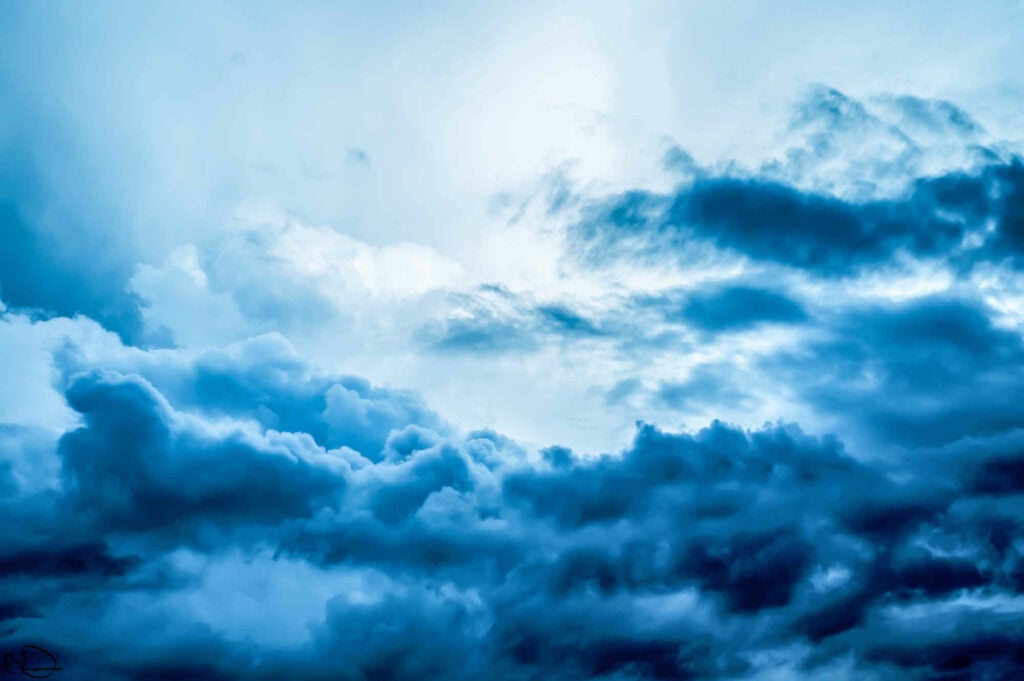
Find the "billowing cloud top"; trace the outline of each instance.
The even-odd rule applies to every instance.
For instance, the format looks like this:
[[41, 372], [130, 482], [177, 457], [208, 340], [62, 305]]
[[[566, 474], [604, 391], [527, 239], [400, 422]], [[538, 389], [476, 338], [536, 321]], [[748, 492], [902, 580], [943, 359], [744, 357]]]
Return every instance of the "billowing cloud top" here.
[[[38, 674], [56, 658], [55, 678], [103, 681], [299, 678], [354, 681], [444, 679], [1010, 680], [1024, 677], [1024, 165], [1014, 104], [1022, 88], [1021, 9], [777, 7], [778, 16], [738, 5], [533, 8], [258, 8], [228, 3], [214, 7], [13, 6], [0, 16], [0, 235], [0, 378], [0, 648], [8, 671]], [[921, 41], [896, 30], [919, 25]]]

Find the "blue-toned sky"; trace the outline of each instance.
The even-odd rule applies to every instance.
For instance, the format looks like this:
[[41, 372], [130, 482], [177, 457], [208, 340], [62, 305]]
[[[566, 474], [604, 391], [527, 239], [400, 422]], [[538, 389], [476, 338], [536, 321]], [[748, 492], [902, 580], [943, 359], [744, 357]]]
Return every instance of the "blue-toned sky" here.
[[1022, 2], [107, 3], [12, 1], [0, 6], [0, 648], [45, 647], [63, 668], [51, 678], [88, 681], [280, 679], [366, 680], [1007, 680], [1024, 678], [1024, 15]]

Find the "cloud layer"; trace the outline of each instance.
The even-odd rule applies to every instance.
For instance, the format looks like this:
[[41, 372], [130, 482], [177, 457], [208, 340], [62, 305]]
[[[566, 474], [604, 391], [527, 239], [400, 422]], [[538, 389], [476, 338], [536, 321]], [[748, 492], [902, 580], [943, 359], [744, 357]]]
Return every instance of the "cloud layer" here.
[[[1024, 465], [1020, 431], [964, 440], [894, 463], [866, 463], [850, 457], [836, 438], [809, 436], [793, 425], [775, 424], [748, 432], [719, 422], [688, 435], [640, 424], [627, 451], [586, 461], [558, 447], [531, 461], [508, 440], [488, 431], [445, 437], [427, 414], [408, 411], [401, 394], [352, 395], [363, 410], [403, 414], [376, 440], [373, 420], [362, 421], [363, 444], [332, 449], [331, 427], [350, 428], [351, 411], [333, 411], [331, 395], [344, 383], [313, 377], [295, 359], [262, 367], [277, 380], [261, 382], [244, 363], [219, 369], [223, 384], [258, 383], [270, 419], [287, 404], [293, 423], [327, 423], [317, 435], [258, 427], [258, 415], [198, 410], [188, 395], [209, 382], [209, 356], [165, 373], [166, 395], [139, 374], [78, 372], [68, 380], [67, 399], [84, 420], [58, 440], [61, 479], [50, 491], [21, 493], [8, 465], [2, 577], [7, 640], [32, 637], [103, 678], [274, 678], [298, 669], [311, 678], [551, 678], [753, 678], [774, 668], [805, 678], [1007, 678], [1021, 671], [1018, 612], [1024, 566], [1018, 534]], [[294, 564], [308, 564], [310, 587], [358, 578], [366, 587], [336, 594], [312, 620], [305, 643], [260, 645], [203, 621], [204, 570], [237, 555], [285, 577]], [[294, 617], [286, 604], [262, 613], [269, 619]], [[74, 637], [78, 620], [97, 623], [87, 638]], [[151, 603], [152, 610], [121, 609], [138, 598]], [[144, 628], [154, 617], [163, 623], [160, 636]], [[130, 653], [116, 642], [131, 636]]]
[[[1021, 431], [1004, 427], [887, 462], [854, 459], [835, 437], [814, 437], [787, 423], [746, 430], [718, 422], [692, 433], [672, 433], [641, 422], [628, 449], [586, 460], [555, 446], [534, 459], [506, 438], [485, 430], [458, 436], [409, 396], [311, 372], [278, 337], [267, 337], [188, 359], [168, 350], [132, 354], [133, 372], [87, 370], [64, 364], [66, 399], [82, 421], [52, 444], [62, 472], [47, 489], [27, 490], [16, 473], [33, 465], [5, 451], [6, 527], [0, 563], [8, 641], [29, 639], [60, 652], [63, 664], [89, 666], [77, 678], [273, 678], [299, 670], [308, 678], [572, 678], [757, 678], [771, 670], [801, 678], [1011, 678], [1021, 666], [1018, 613], [1024, 565], [1018, 534], [1024, 465]], [[871, 324], [878, 333], [932, 333], [939, 318], [977, 363], [1014, 355], [990, 338], [948, 303], [924, 305]], [[261, 570], [277, 576], [231, 587], [257, 602], [261, 618], [290, 620], [280, 641], [241, 611], [209, 615], [218, 595], [208, 578], [226, 563], [239, 575]], [[269, 596], [279, 583], [286, 588], [298, 568], [307, 591], [335, 593], [303, 618], [300, 605]], [[359, 584], [333, 592], [331, 584]]]
[[[227, 3], [205, 11], [202, 27], [180, 10], [120, 11], [103, 50], [89, 32], [110, 13], [5, 7], [0, 36], [22, 59], [0, 59], [0, 233], [0, 509], [0, 653], [40, 645], [57, 655], [63, 678], [111, 681], [166, 679], [479, 680], [1006, 680], [1024, 677], [1024, 175], [1024, 156], [1005, 105], [1018, 81], [980, 77], [1020, 49], [999, 45], [1024, 14], [935, 10], [943, 21], [896, 8], [881, 28], [874, 9], [849, 10], [850, 29], [818, 54], [842, 88], [810, 84], [809, 40], [732, 9], [587, 6], [586, 10], [418, 11], [248, 10]], [[891, 27], [911, 24], [948, 37], [941, 55], [891, 60], [883, 70], [863, 55]], [[734, 89], [751, 82], [799, 81], [799, 96], [771, 92], [758, 114]], [[971, 76], [910, 95], [890, 71], [922, 83], [954, 62]], [[618, 29], [645, 35], [645, 51], [619, 48]], [[950, 25], [986, 28], [974, 42], [941, 33]], [[786, 27], [829, 24], [808, 7]], [[883, 79], [856, 80], [840, 62]], [[708, 57], [740, 43], [743, 55]]]

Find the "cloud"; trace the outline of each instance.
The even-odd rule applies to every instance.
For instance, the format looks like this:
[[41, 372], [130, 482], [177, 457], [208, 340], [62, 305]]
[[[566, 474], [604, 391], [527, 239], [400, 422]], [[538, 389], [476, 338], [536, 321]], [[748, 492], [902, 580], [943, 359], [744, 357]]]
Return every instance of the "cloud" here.
[[942, 444], [959, 438], [986, 436], [1023, 424], [1012, 403], [1024, 369], [1024, 347], [1017, 332], [995, 326], [986, 307], [974, 301], [941, 295], [921, 298], [895, 305], [868, 306], [839, 313], [829, 325], [828, 339], [812, 341], [765, 361], [780, 372], [782, 380], [804, 394], [805, 399], [822, 411], [840, 415], [875, 437], [877, 442], [909, 446]]
[[89, 371], [97, 361], [124, 374], [136, 374], [186, 410], [197, 410], [218, 421], [227, 418], [257, 424], [261, 429], [308, 435], [320, 448], [333, 449], [345, 446], [374, 461], [382, 458], [392, 432], [408, 427], [421, 427], [426, 432], [447, 432], [449, 427], [417, 394], [406, 390], [392, 390], [373, 385], [365, 379], [352, 375], [316, 373], [282, 335], [274, 333], [255, 337], [223, 347], [194, 352], [165, 350], [148, 353], [130, 352], [119, 355], [103, 354], [97, 357], [68, 350], [61, 355], [61, 372], [66, 380], [78, 373]]
[[729, 403], [743, 407], [749, 406], [757, 401], [744, 387], [734, 368], [727, 364], [702, 364], [695, 368], [684, 381], [661, 381], [653, 395], [654, 400], [670, 408], [678, 410], [697, 408], [708, 403], [717, 405]]
[[200, 346], [240, 340], [259, 333], [278, 332], [301, 338], [355, 328], [361, 332], [347, 339], [350, 344], [395, 334], [407, 315], [414, 318], [419, 315], [405, 306], [423, 305], [431, 293], [452, 286], [460, 273], [460, 266], [426, 245], [405, 242], [376, 246], [355, 239], [324, 226], [311, 226], [271, 208], [239, 209], [223, 230], [198, 244], [189, 244], [172, 251], [161, 266], [139, 265], [130, 280], [130, 291], [139, 298], [142, 317], [153, 334], [164, 333], [180, 345]]
[[997, 219], [999, 239], [1013, 238], [1012, 193], [1005, 204], [989, 207], [985, 199], [985, 185], [1003, 183], [1002, 177], [1015, 178], [1017, 161], [988, 168], [980, 178], [958, 174], [922, 179], [904, 198], [866, 202], [853, 202], [825, 194], [806, 192], [786, 184], [732, 176], [703, 177], [667, 196], [628, 192], [594, 205], [577, 232], [592, 258], [603, 259], [614, 256], [616, 248], [681, 249], [692, 237], [753, 259], [777, 263], [812, 272], [820, 276], [847, 276], [864, 266], [882, 264], [903, 252], [921, 258], [947, 256], [970, 234], [981, 236], [987, 219]]
[[[1009, 674], [1020, 661], [1002, 652], [1003, 631], [983, 623], [985, 609], [1020, 597], [1022, 559], [1012, 532], [1019, 520], [1021, 431], [1008, 426], [930, 449], [924, 456], [869, 460], [852, 456], [834, 436], [815, 437], [784, 423], [748, 430], [718, 422], [696, 432], [673, 433], [642, 423], [625, 451], [593, 458], [555, 447], [535, 457], [498, 433], [449, 431], [407, 394], [316, 372], [279, 337], [267, 336], [219, 350], [138, 350], [103, 356], [109, 370], [88, 369], [88, 353], [65, 352], [66, 398], [81, 420], [56, 445], [63, 476], [56, 489], [4, 488], [18, 523], [6, 529], [0, 584], [19, 597], [4, 601], [5, 643], [30, 638], [53, 647], [67, 667], [85, 665], [108, 678], [158, 678], [188, 671], [202, 678], [272, 678], [301, 667], [308, 678], [482, 678], [557, 675], [562, 678], [737, 678], [769, 671], [780, 659], [810, 679], [848, 663], [850, 676], [910, 678], [960, 667], [967, 674]], [[1015, 357], [1019, 340], [986, 324], [978, 309], [962, 301], [938, 299], [877, 309], [841, 316], [833, 328], [860, 327], [861, 352], [890, 350], [870, 363], [893, 362], [892, 385], [900, 385], [899, 366], [929, 365], [981, 377]], [[310, 596], [299, 619], [285, 613], [291, 600], [267, 601], [257, 612], [291, 619], [280, 639], [240, 637], [246, 614], [206, 615], [219, 595], [241, 588], [250, 575], [286, 584], [299, 576]], [[921, 637], [919, 619], [953, 612], [966, 631], [957, 653], [937, 653], [948, 640], [938, 630]], [[150, 603], [160, 628], [142, 614], [120, 614], [129, 603]], [[114, 643], [135, 629], [164, 632], [137, 638], [129, 651]], [[824, 360], [846, 373], [836, 357], [859, 357], [842, 346]], [[13, 475], [35, 466], [33, 460], [8, 458]], [[215, 569], [236, 575], [233, 587], [209, 576]]]
[[107, 327], [119, 333], [123, 339], [143, 343], [147, 342], [136, 300], [122, 288], [130, 270], [129, 264], [108, 257], [81, 236], [82, 225], [75, 225], [71, 234], [63, 234], [38, 215], [39, 207], [26, 205], [34, 197], [22, 187], [11, 186], [5, 177], [0, 176], [0, 230], [5, 244], [0, 251], [0, 293], [8, 304], [53, 315], [70, 316], [81, 313], [101, 321]]
[[176, 413], [152, 387], [139, 377], [93, 374], [74, 378], [67, 392], [69, 404], [84, 416], [84, 426], [65, 434], [59, 445], [71, 494], [69, 500], [83, 520], [93, 520], [106, 530], [126, 529], [186, 533], [196, 523], [258, 524], [308, 516], [321, 507], [334, 505], [344, 488], [344, 463], [327, 455], [309, 436], [272, 432], [260, 435], [229, 427], [226, 432]]
[[517, 294], [502, 286], [484, 285], [469, 293], [450, 295], [452, 309], [446, 318], [432, 320], [422, 325], [415, 334], [419, 342], [432, 350], [447, 353], [466, 353], [478, 355], [533, 352], [553, 341], [567, 342], [597, 338], [607, 334], [598, 320], [593, 320], [562, 302], [536, 302], [530, 294]]
[[104, 577], [124, 575], [138, 563], [138, 559], [111, 556], [107, 545], [102, 542], [88, 543], [54, 547], [48, 546], [36, 547], [0, 557], [0, 576], [7, 578], [14, 576], [33, 576], [37, 578], [56, 577], [70, 578], [94, 574]]
[[798, 303], [775, 291], [747, 286], [733, 286], [715, 290], [704, 290], [690, 297], [679, 312], [681, 318], [702, 330], [714, 333], [741, 330], [763, 323], [797, 323], [806, 320], [806, 313]]
[[[940, 668], [944, 657], [929, 657], [930, 646], [907, 635], [885, 652], [874, 650], [862, 657], [858, 645], [890, 608], [939, 607], [959, 594], [1001, 592], [1003, 598], [1014, 598], [1012, 571], [999, 566], [1008, 556], [984, 539], [996, 525], [967, 520], [953, 509], [972, 493], [958, 486], [955, 466], [938, 476], [905, 462], [893, 471], [849, 458], [835, 441], [812, 439], [791, 428], [775, 427], [747, 434], [719, 424], [692, 436], [676, 436], [645, 427], [624, 457], [577, 464], [567, 471], [521, 473], [506, 480], [506, 496], [560, 527], [580, 530], [597, 524], [605, 541], [564, 554], [548, 579], [605, 605], [628, 593], [637, 603], [696, 585], [702, 597], [719, 603], [719, 615], [739, 628], [748, 616], [781, 627], [777, 638], [767, 633], [757, 643], [765, 650], [802, 636], [834, 655], [853, 652], [866, 673], [877, 663], [893, 664], [911, 674]], [[941, 547], [949, 541], [958, 543], [956, 555]], [[970, 669], [975, 658], [966, 655], [960, 662]], [[590, 603], [587, 613], [599, 612], [603, 606]], [[715, 678], [717, 674], [706, 670], [696, 678]], [[713, 657], [724, 655], [712, 642]], [[978, 670], [988, 664], [981, 655]]]
[[903, 248], [924, 256], [947, 251], [963, 237], [963, 227], [954, 222], [941, 220], [934, 214], [923, 213], [912, 203], [855, 205], [825, 196], [802, 193], [780, 184], [723, 178], [694, 183], [685, 193], [676, 195], [669, 217], [668, 229], [691, 224], [697, 235], [710, 239], [718, 246], [735, 249], [754, 258], [775, 261], [824, 273], [844, 274], [855, 264], [877, 261], [890, 256], [898, 249]]
[[[837, 91], [825, 88], [813, 90], [798, 107], [790, 132], [798, 141], [777, 159], [750, 169], [731, 164], [692, 169], [687, 180], [670, 192], [655, 192], [637, 188], [587, 200], [572, 234], [592, 265], [623, 257], [678, 255], [684, 259], [697, 255], [693, 241], [757, 261], [776, 263], [826, 277], [844, 277], [903, 258], [940, 259], [968, 268], [975, 262], [1001, 259], [1019, 250], [1016, 239], [1022, 160], [1011, 150], [983, 147], [976, 140], [982, 128], [948, 101], [884, 97], [871, 113], [868, 106]], [[955, 154], [934, 139], [938, 128], [942, 143], [953, 137], [964, 153]], [[822, 175], [843, 178], [847, 183], [812, 181]], [[851, 154], [863, 153], [864, 162], [876, 165], [865, 170]], [[877, 149], [904, 149], [891, 159]], [[943, 162], [925, 162], [938, 155]]]

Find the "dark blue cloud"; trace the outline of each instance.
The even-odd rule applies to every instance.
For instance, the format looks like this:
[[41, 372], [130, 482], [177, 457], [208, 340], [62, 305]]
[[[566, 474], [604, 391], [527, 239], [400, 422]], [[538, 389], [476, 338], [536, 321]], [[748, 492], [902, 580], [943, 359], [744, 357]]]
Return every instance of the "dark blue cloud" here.
[[1018, 333], [995, 326], [986, 308], [970, 300], [935, 295], [899, 304], [854, 309], [837, 315], [829, 324], [830, 339], [817, 341], [765, 361], [819, 410], [843, 417], [884, 443], [908, 445], [934, 445], [962, 438], [988, 435], [1024, 425], [1016, 401], [1024, 376], [1024, 346]]
[[71, 577], [94, 574], [106, 577], [123, 575], [139, 562], [137, 558], [112, 556], [107, 545], [103, 542], [91, 542], [61, 546], [43, 545], [23, 549], [17, 552], [0, 554], [0, 578], [17, 575], [21, 576], [52, 577], [50, 576]]
[[[211, 416], [252, 420], [265, 429], [309, 435], [320, 446], [330, 449], [346, 446], [373, 460], [381, 459], [392, 432], [413, 426], [432, 432], [447, 432], [448, 428], [437, 414], [427, 407], [420, 396], [410, 391], [389, 389], [373, 385], [364, 378], [353, 376], [313, 374], [287, 341], [277, 333], [250, 339], [225, 349], [204, 351], [191, 362], [154, 362], [134, 367], [135, 371], [181, 407], [201, 410]], [[83, 367], [81, 359], [69, 353], [63, 356], [64, 374], [71, 374]]]
[[135, 264], [116, 228], [126, 219], [123, 211], [109, 197], [110, 188], [100, 186], [83, 157], [82, 141], [61, 123], [36, 104], [26, 102], [18, 86], [6, 74], [0, 77], [6, 95], [0, 105], [0, 120], [5, 121], [0, 133], [0, 295], [6, 304], [51, 315], [87, 315], [119, 334], [124, 341], [149, 345], [167, 340], [144, 330], [137, 299], [126, 288]]
[[997, 224], [996, 236], [992, 244], [993, 254], [997, 258], [1008, 254], [1018, 260], [1024, 253], [1024, 161], [1018, 158], [1008, 165], [991, 168], [988, 172], [989, 188], [996, 196], [991, 205], [990, 214]]
[[296, 436], [278, 435], [254, 436], [238, 429], [234, 432], [204, 432], [204, 428], [173, 412], [160, 394], [139, 377], [94, 374], [77, 377], [68, 388], [68, 403], [83, 415], [85, 425], [64, 435], [58, 448], [64, 461], [70, 502], [82, 520], [95, 522], [104, 528], [172, 532], [180, 542], [197, 525], [225, 523], [229, 526], [274, 523], [295, 517], [309, 517], [316, 509], [337, 505], [345, 485], [343, 466], [331, 462], [307, 435]]
[[734, 249], [756, 259], [770, 260], [825, 273], [844, 274], [860, 263], [883, 260], [902, 248], [924, 256], [945, 252], [963, 236], [964, 226], [955, 221], [942, 219], [927, 207], [919, 207], [915, 202], [852, 204], [826, 196], [802, 192], [782, 184], [729, 178], [700, 180], [675, 197], [664, 229], [673, 230], [692, 226], [696, 233], [722, 247]]
[[[969, 618], [957, 654], [936, 655], [945, 638], [903, 634], [892, 618], [930, 608], [948, 608], [960, 596], [1012, 599], [1024, 589], [1024, 564], [1012, 536], [1021, 519], [1019, 503], [1022, 441], [1019, 431], [937, 449], [929, 457], [886, 463], [857, 460], [834, 438], [815, 438], [784, 424], [749, 432], [719, 422], [693, 434], [673, 434], [642, 424], [627, 451], [592, 459], [552, 447], [534, 464], [508, 439], [486, 431], [454, 439], [410, 422], [393, 428], [377, 460], [325, 450], [308, 434], [245, 429], [223, 421], [193, 394], [195, 369], [214, 361], [208, 356], [164, 367], [165, 395], [141, 377], [108, 373], [78, 373], [68, 385], [68, 401], [84, 419], [58, 445], [66, 481], [60, 490], [10, 499], [33, 510], [29, 536], [8, 535], [0, 559], [0, 585], [11, 594], [31, 576], [33, 587], [3, 601], [7, 621], [4, 645], [27, 637], [54, 646], [67, 668], [85, 669], [82, 678], [160, 678], [188, 672], [199, 678], [278, 678], [300, 668], [305, 678], [480, 679], [495, 677], [694, 679], [732, 678], [762, 669], [764, 655], [803, 642], [812, 653], [802, 658], [809, 671], [846, 659], [861, 673], [910, 679], [958, 666], [968, 675], [1019, 672], [1020, 661], [998, 649], [1005, 635]], [[169, 574], [160, 578], [169, 553], [185, 547], [209, 556], [261, 547], [324, 572], [371, 569], [401, 586], [361, 602], [341, 593], [328, 603], [306, 643], [260, 649], [181, 619], [167, 624], [162, 639], [145, 638], [128, 650], [106, 645], [125, 631], [98, 627], [92, 641], [61, 638], [54, 622], [88, 612], [107, 624], [103, 599], [84, 607], [72, 595], [85, 589], [114, 601], [129, 591], [144, 600], [182, 588]], [[250, 366], [221, 359], [220, 372], [247, 374], [269, 402], [294, 394], [303, 379], [320, 391], [327, 381], [296, 369], [288, 380], [261, 380]], [[965, 323], [946, 330], [979, 362], [1006, 350], [992, 346], [992, 330]], [[926, 307], [892, 313], [893, 333], [914, 336], [903, 326], [909, 318], [935, 332], [935, 315]], [[322, 403], [295, 401], [310, 413], [292, 423], [314, 422]], [[221, 391], [224, 406], [246, 403], [234, 391]]]
[[7, 305], [35, 310], [43, 314], [71, 316], [78, 314], [89, 315], [120, 335], [124, 341], [146, 342], [137, 300], [125, 290], [131, 268], [125, 263], [100, 257], [86, 266], [81, 259], [82, 244], [76, 244], [76, 239], [60, 233], [52, 233], [31, 222], [24, 207], [7, 201], [0, 194], [0, 238], [4, 244], [0, 251], [0, 293]]
[[[603, 542], [566, 552], [550, 569], [555, 594], [590, 594], [589, 617], [629, 593], [634, 598], [695, 585], [742, 621], [749, 613], [780, 626], [778, 642], [768, 635], [760, 645], [780, 645], [791, 637], [806, 637], [837, 654], [858, 653], [857, 641], [874, 630], [868, 616], [889, 607], [914, 607], [975, 589], [1013, 590], [1015, 568], [991, 568], [1005, 558], [982, 558], [992, 550], [982, 537], [992, 531], [986, 524], [949, 516], [949, 507], [962, 497], [955, 466], [938, 475], [900, 466], [900, 482], [883, 468], [849, 459], [834, 441], [815, 441], [792, 430], [772, 429], [748, 435], [720, 424], [693, 436], [674, 436], [644, 427], [625, 457], [578, 463], [565, 470], [516, 474], [506, 480], [506, 494], [513, 504], [526, 504], [532, 513], [566, 529], [562, 542], [585, 541], [587, 527], [601, 525]], [[969, 558], [941, 556], [919, 546], [920, 538], [949, 532], [966, 538], [982, 553]], [[882, 654], [863, 661], [892, 664], [912, 678], [930, 668], [925, 653], [917, 650], [916, 657]], [[839, 564], [845, 572], [835, 586], [811, 587], [817, 576]], [[562, 651], [540, 654], [549, 639], [531, 636], [532, 659], [551, 659]], [[709, 664], [693, 678], [731, 677]], [[703, 639], [720, 662], [726, 654], [709, 638]], [[914, 640], [903, 638], [898, 645], [905, 651], [916, 651]], [[684, 677], [685, 669], [668, 666], [672, 673]], [[640, 678], [661, 678], [648, 669]], [[694, 631], [681, 640], [702, 639]], [[677, 638], [677, 654], [686, 649]], [[872, 546], [866, 555], [856, 547]]]
[[[1024, 160], [979, 147], [968, 167], [932, 175], [916, 174], [918, 148], [897, 128], [881, 123], [858, 102], [827, 88], [806, 99], [793, 125], [811, 131], [807, 148], [791, 149], [787, 165], [769, 164], [759, 173], [741, 172], [731, 165], [721, 169], [697, 168], [686, 162], [688, 180], [668, 194], [629, 189], [616, 195], [583, 201], [582, 219], [571, 229], [578, 246], [593, 264], [616, 258], [660, 257], [675, 252], [683, 255], [695, 241], [757, 260], [785, 265], [826, 277], [841, 277], [891, 261], [903, 254], [925, 259], [939, 259], [968, 270], [975, 263], [1019, 259], [1024, 245], [1024, 200]], [[823, 190], [811, 189], [791, 177], [793, 169], [814, 175], [810, 158], [827, 159], [839, 154], [844, 134], [864, 135], [877, 128], [907, 147], [908, 157], [889, 160], [883, 172], [899, 177], [906, 187], [894, 196], [870, 198], [880, 192], [872, 185], [861, 192], [866, 198], [851, 198]], [[980, 131], [979, 125], [949, 102], [901, 98], [889, 102], [910, 125], [969, 137]], [[967, 236], [979, 242], [963, 249]]]
[[[902, 251], [924, 258], [947, 257], [969, 232], [981, 234], [989, 217], [998, 220], [998, 239], [1012, 239], [1016, 231], [1015, 198], [1019, 160], [989, 168], [980, 176], [958, 174], [921, 179], [904, 198], [858, 203], [764, 179], [705, 175], [668, 196], [631, 192], [596, 203], [575, 231], [592, 258], [603, 259], [628, 250], [638, 239], [645, 249], [681, 248], [693, 238], [757, 259], [809, 270], [823, 276], [847, 276], [862, 266], [886, 262]], [[1008, 184], [1011, 193], [993, 205], [983, 199], [989, 186]]]
[[680, 318], [704, 331], [717, 332], [743, 330], [762, 323], [796, 323], [806, 319], [806, 314], [799, 303], [775, 291], [747, 286], [731, 286], [716, 290], [702, 291], [690, 296], [678, 313]]

